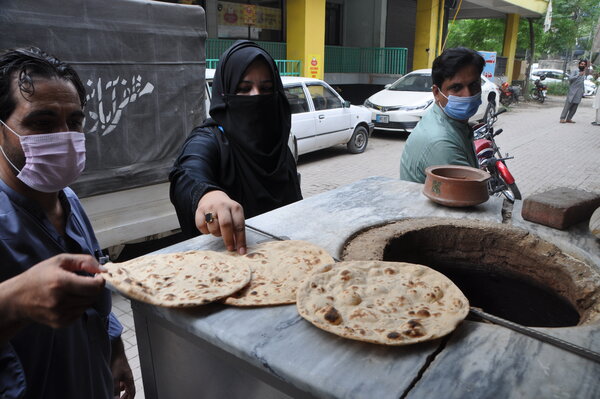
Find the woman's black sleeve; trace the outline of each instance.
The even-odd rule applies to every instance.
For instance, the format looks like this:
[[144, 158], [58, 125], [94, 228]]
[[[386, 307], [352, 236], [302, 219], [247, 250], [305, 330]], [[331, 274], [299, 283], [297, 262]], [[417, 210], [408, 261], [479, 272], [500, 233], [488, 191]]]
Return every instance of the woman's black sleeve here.
[[186, 141], [169, 175], [170, 185], [170, 198], [175, 208], [183, 234], [189, 238], [200, 234], [195, 224], [195, 214], [200, 198], [209, 191], [222, 190], [218, 183], [218, 173], [220, 152], [217, 140], [212, 132], [205, 130], [200, 130], [193, 133]]

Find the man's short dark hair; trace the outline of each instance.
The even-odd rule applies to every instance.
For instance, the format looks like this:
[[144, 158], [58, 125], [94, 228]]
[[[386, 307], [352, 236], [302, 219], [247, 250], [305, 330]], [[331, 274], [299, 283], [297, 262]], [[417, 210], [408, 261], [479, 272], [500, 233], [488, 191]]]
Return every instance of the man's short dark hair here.
[[17, 86], [21, 95], [25, 97], [33, 95], [35, 91], [33, 77], [50, 78], [58, 78], [66, 80], [72, 83], [76, 88], [82, 108], [85, 104], [86, 100], [85, 88], [78, 75], [71, 66], [48, 54], [36, 47], [30, 48], [21, 48], [8, 50], [0, 55], [0, 119], [4, 121], [10, 117], [16, 107], [15, 99], [11, 84], [14, 76], [17, 76]]
[[445, 80], [454, 77], [459, 70], [468, 65], [474, 65], [478, 71], [480, 76], [483, 71], [485, 65], [485, 61], [481, 55], [473, 50], [463, 47], [445, 49], [444, 52], [435, 59], [432, 66], [432, 83], [441, 89], [442, 85]]

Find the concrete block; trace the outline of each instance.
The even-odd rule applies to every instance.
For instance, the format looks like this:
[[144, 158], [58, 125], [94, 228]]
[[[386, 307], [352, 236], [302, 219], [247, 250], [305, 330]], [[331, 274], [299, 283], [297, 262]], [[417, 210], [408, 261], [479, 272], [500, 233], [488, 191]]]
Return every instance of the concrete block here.
[[587, 220], [598, 206], [600, 206], [600, 194], [574, 189], [562, 187], [529, 196], [524, 200], [522, 210], [522, 217], [526, 220], [562, 230], [567, 228], [577, 223]]

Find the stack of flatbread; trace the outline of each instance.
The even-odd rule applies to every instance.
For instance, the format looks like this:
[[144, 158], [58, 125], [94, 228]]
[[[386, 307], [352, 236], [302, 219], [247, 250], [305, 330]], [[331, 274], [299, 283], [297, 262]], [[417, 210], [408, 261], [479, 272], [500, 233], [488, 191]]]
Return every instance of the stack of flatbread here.
[[305, 241], [288, 240], [266, 242], [249, 248], [248, 253], [242, 256], [232, 253], [223, 253], [211, 251], [190, 251], [186, 252], [143, 256], [126, 262], [105, 265], [108, 271], [103, 274], [106, 280], [122, 293], [134, 299], [155, 305], [169, 307], [181, 307], [202, 305], [225, 298], [225, 304], [237, 306], [263, 306], [295, 303], [297, 285], [316, 268], [335, 262], [322, 248]]
[[181, 253], [147, 255], [122, 263], [109, 263], [104, 266], [108, 271], [102, 274], [105, 280], [111, 284], [122, 293], [134, 299], [155, 305], [169, 307], [183, 307], [200, 305], [219, 300], [232, 294], [249, 283], [251, 276], [251, 269], [243, 259], [212, 251], [189, 251]]
[[301, 284], [297, 292], [297, 307], [300, 315], [319, 328], [346, 338], [388, 345], [405, 345], [441, 337], [451, 332], [468, 315], [469, 303], [463, 293], [443, 274], [424, 266], [406, 263], [377, 261], [346, 261], [320, 268]]
[[248, 254], [236, 258], [245, 260], [252, 270], [252, 277], [250, 283], [240, 291], [225, 299], [225, 304], [237, 306], [263, 306], [295, 303], [298, 284], [307, 277], [313, 270], [334, 262], [333, 258], [322, 248], [309, 242], [297, 240], [287, 240], [285, 241], [270, 241], [248, 248]]

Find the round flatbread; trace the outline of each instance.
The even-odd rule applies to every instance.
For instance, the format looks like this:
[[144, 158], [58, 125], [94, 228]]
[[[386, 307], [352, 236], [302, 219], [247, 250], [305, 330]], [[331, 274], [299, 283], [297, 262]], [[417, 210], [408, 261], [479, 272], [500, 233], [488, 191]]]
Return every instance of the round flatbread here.
[[123, 294], [140, 301], [155, 305], [167, 307], [185, 307], [201, 305], [221, 299], [241, 289], [250, 281], [251, 273], [249, 266], [241, 260], [222, 253], [210, 251], [189, 251], [181, 253], [160, 254], [143, 256], [123, 263], [109, 263], [103, 266], [108, 270], [103, 275], [104, 279]]
[[294, 303], [296, 299], [296, 292], [298, 284], [310, 274], [314, 269], [334, 262], [333, 258], [322, 248], [309, 242], [297, 240], [287, 240], [266, 242], [248, 248], [248, 254], [238, 257], [245, 259], [251, 267], [252, 273], [252, 278], [249, 285], [224, 300], [225, 304], [237, 306], [262, 306]]
[[376, 261], [345, 261], [318, 269], [299, 286], [297, 293], [297, 307], [301, 316], [319, 328], [346, 338], [388, 345], [405, 345], [429, 340], [443, 336], [454, 330], [457, 325], [467, 316], [469, 309], [468, 300], [456, 285], [441, 273], [425, 266], [407, 263]]

